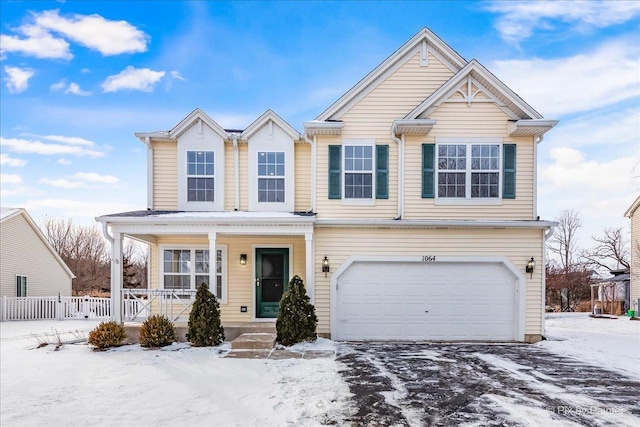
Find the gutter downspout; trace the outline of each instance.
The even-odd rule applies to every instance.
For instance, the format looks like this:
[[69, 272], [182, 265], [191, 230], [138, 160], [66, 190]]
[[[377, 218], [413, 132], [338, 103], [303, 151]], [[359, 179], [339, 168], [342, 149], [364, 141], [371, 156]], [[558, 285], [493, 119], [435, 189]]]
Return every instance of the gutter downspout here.
[[144, 142], [147, 147], [147, 210], [153, 210], [153, 172], [154, 174], [153, 165], [153, 151], [150, 140], [150, 136], [146, 136]]
[[534, 137], [534, 151], [533, 155], [534, 157], [533, 161], [534, 167], [534, 180], [533, 193], [534, 191], [533, 198], [533, 218], [531, 219], [536, 219], [538, 215], [537, 212], [537, 189], [538, 177], [537, 173], [538, 167], [537, 163], [538, 155], [538, 146], [544, 139], [544, 134]]
[[404, 187], [403, 189], [404, 177], [404, 135], [403, 133], [399, 139], [395, 134], [396, 127], [394, 122], [391, 131], [391, 139], [398, 144], [398, 210], [397, 219], [402, 219], [404, 215]]
[[317, 149], [317, 135], [314, 135], [312, 140], [309, 139], [306, 133], [301, 135], [306, 142], [311, 145], [311, 206], [310, 211], [315, 213], [316, 209], [316, 175], [317, 163], [316, 159]]
[[239, 157], [238, 138], [237, 134], [232, 134], [232, 138], [234, 149], [234, 169], [235, 173], [234, 180], [234, 196], [235, 194], [234, 203], [234, 211], [239, 211], [240, 198], [239, 195]]

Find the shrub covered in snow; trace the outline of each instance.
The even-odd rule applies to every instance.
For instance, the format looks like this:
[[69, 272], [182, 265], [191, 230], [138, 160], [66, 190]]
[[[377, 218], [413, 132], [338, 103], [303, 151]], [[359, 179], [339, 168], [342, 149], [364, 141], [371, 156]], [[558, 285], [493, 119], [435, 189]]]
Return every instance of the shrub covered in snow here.
[[287, 346], [304, 341], [315, 341], [317, 337], [316, 329], [318, 320], [315, 312], [315, 308], [310, 302], [310, 298], [307, 296], [303, 281], [300, 277], [295, 275], [289, 283], [288, 290], [283, 296], [280, 302], [279, 313], [276, 323], [277, 337], [277, 342]]
[[165, 315], [153, 315], [147, 318], [141, 327], [139, 335], [139, 342], [142, 347], [163, 347], [171, 344], [176, 341], [176, 332], [173, 324]]
[[193, 346], [199, 347], [206, 346], [213, 346], [221, 344], [225, 340], [224, 329], [221, 323], [219, 303], [214, 294], [210, 292], [206, 285], [202, 284], [198, 289], [192, 309], [189, 318], [188, 325], [187, 338]]
[[89, 333], [88, 343], [97, 349], [102, 350], [107, 348], [121, 346], [126, 337], [126, 333], [122, 324], [114, 321], [101, 322], [98, 326]]

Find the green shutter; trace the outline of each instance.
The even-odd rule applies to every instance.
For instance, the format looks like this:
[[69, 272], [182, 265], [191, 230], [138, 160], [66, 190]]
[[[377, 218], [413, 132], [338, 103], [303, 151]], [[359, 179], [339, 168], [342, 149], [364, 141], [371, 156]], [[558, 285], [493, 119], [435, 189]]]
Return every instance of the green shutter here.
[[435, 144], [422, 144], [422, 198], [434, 198], [435, 176]]
[[389, 146], [387, 145], [376, 145], [376, 199], [389, 199], [389, 190], [388, 168]]
[[502, 199], [515, 199], [516, 195], [516, 144], [503, 144], [503, 184]]
[[341, 145], [329, 145], [329, 165], [328, 188], [328, 199], [341, 199], [341, 164], [342, 160], [341, 151]]

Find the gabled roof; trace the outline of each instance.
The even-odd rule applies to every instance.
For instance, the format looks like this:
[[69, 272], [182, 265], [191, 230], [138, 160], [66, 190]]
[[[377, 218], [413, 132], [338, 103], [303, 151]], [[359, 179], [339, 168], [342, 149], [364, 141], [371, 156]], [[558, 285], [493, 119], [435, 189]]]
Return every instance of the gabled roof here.
[[634, 202], [632, 204], [627, 210], [624, 215], [625, 217], [629, 217], [630, 218], [638, 208], [639, 206], [640, 208], [640, 196], [638, 196]]
[[493, 99], [499, 106], [507, 109], [514, 120], [520, 120], [543, 119], [541, 115], [514, 92], [483, 66], [477, 60], [473, 59], [461, 69], [444, 84], [434, 92], [412, 111], [405, 116], [405, 119], [416, 119], [424, 115], [428, 116], [432, 112], [453, 94], [459, 90], [460, 85], [470, 78], [474, 80], [475, 85], [479, 86], [486, 90]]
[[195, 125], [200, 121], [208, 126], [217, 134], [222, 138], [226, 140], [230, 137], [223, 127], [222, 127], [204, 112], [198, 108], [196, 108], [173, 128], [169, 131], [161, 131], [145, 133], [146, 132], [136, 132], [135, 134], [143, 143], [147, 137], [158, 140], [163, 140], [174, 141], [181, 135], [190, 128]]
[[426, 49], [430, 49], [439, 54], [443, 61], [452, 71], [456, 72], [468, 62], [448, 45], [427, 28], [423, 28], [390, 56], [317, 117], [315, 121], [335, 120], [358, 99], [370, 92], [383, 82], [387, 75], [394, 71], [411, 58], [418, 50], [426, 54]]
[[266, 126], [271, 122], [277, 125], [295, 141], [300, 139], [300, 133], [269, 108], [265, 113], [264, 113], [251, 124], [241, 133], [240, 138], [245, 140], [248, 139], [265, 126]]
[[0, 212], [0, 224], [5, 225], [9, 220], [18, 216], [22, 215], [27, 222], [42, 242], [43, 244], [63, 268], [68, 275], [72, 279], [76, 277], [52, 246], [51, 246], [38, 226], [24, 208], [2, 208]]

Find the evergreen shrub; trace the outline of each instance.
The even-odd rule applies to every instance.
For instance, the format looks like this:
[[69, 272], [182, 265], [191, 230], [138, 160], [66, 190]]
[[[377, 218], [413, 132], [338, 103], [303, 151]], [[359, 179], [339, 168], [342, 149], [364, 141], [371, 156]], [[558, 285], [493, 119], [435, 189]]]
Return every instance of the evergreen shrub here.
[[288, 290], [283, 296], [280, 302], [278, 318], [276, 322], [277, 338], [277, 342], [287, 346], [306, 341], [315, 341], [317, 338], [316, 330], [318, 321], [315, 311], [314, 305], [310, 303], [310, 298], [307, 296], [303, 281], [300, 277], [295, 275], [289, 283]]
[[89, 333], [88, 343], [93, 346], [98, 350], [103, 350], [107, 348], [121, 346], [126, 337], [126, 333], [122, 324], [114, 321], [109, 321], [107, 322], [102, 322]]
[[173, 324], [165, 315], [152, 315], [144, 321], [139, 334], [139, 342], [142, 347], [163, 347], [171, 344], [176, 341], [176, 332]]
[[209, 291], [208, 287], [203, 282], [198, 289], [190, 314], [188, 324], [187, 339], [194, 347], [213, 346], [221, 344], [225, 340], [224, 331], [220, 317], [220, 307], [215, 295]]

